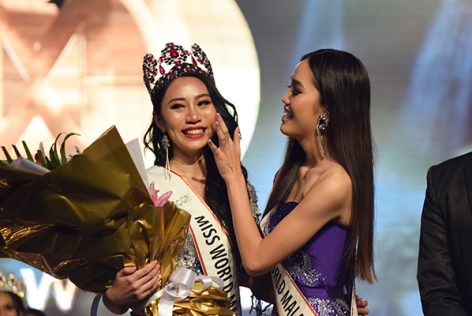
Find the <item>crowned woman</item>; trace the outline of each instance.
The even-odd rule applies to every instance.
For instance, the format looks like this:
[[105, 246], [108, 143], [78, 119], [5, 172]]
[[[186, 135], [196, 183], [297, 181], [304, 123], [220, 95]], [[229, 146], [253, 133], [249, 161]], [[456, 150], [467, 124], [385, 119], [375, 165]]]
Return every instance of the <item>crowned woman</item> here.
[[[227, 294], [231, 311], [240, 315], [239, 284], [248, 278], [241, 274], [241, 263], [234, 232], [225, 182], [219, 173], [212, 154], [208, 146], [208, 140], [218, 142], [214, 127], [217, 113], [219, 113], [232, 133], [238, 125], [236, 108], [222, 96], [216, 87], [211, 64], [206, 55], [198, 45], [194, 44], [190, 50], [169, 42], [162, 51], [158, 59], [148, 53], [143, 59], [144, 82], [150, 95], [153, 107], [152, 121], [144, 137], [145, 146], [155, 154], [154, 166], [147, 170], [148, 179], [154, 190], [154, 198], [158, 204], [168, 199], [191, 214], [190, 229], [177, 265], [190, 269], [197, 273], [219, 278], [223, 283], [222, 288]], [[135, 305], [154, 290], [159, 280], [155, 277], [159, 272], [158, 264], [152, 263], [141, 269], [125, 268], [117, 274], [114, 285], [105, 293], [104, 302], [112, 312], [121, 313]], [[257, 217], [257, 200], [254, 189], [247, 181], [247, 172], [241, 164], [248, 193], [250, 197], [253, 220]]]

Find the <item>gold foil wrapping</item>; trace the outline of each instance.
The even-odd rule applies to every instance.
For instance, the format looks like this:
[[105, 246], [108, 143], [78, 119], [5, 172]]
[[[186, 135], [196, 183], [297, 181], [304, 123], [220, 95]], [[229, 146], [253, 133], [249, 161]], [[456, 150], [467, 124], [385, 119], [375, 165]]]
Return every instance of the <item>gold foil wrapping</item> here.
[[80, 288], [87, 291], [102, 292], [111, 285], [117, 271], [125, 265], [135, 264], [139, 267], [153, 259], [159, 259], [161, 266], [162, 285], [166, 283], [167, 279], [174, 268], [187, 234], [190, 217], [188, 213], [169, 203], [162, 207], [155, 207], [143, 182], [116, 128], [111, 128], [83, 152], [66, 163], [46, 174], [41, 176], [0, 166], [0, 256], [17, 259], [59, 278], [68, 278]]
[[[173, 315], [197, 316], [218, 315], [227, 316], [237, 315], [229, 309], [229, 303], [226, 292], [212, 287], [199, 293], [192, 292], [186, 299], [174, 303], [173, 311]], [[155, 301], [146, 307], [143, 313], [135, 313], [132, 315], [158, 316], [158, 305], [159, 301]]]
[[[140, 267], [151, 260], [160, 260], [162, 285], [165, 285], [176, 264], [188, 231], [190, 215], [170, 202], [161, 207], [155, 207], [132, 159], [117, 130], [113, 127], [77, 156], [57, 168], [42, 176], [0, 165], [0, 256], [17, 259], [60, 279], [68, 278], [81, 289], [98, 293], [106, 290], [113, 282], [116, 272], [126, 265], [135, 264]], [[184, 300], [174, 304], [173, 315], [233, 315], [225, 292], [212, 287], [198, 294], [193, 293]], [[157, 316], [158, 301], [154, 301], [142, 311], [145, 316]]]

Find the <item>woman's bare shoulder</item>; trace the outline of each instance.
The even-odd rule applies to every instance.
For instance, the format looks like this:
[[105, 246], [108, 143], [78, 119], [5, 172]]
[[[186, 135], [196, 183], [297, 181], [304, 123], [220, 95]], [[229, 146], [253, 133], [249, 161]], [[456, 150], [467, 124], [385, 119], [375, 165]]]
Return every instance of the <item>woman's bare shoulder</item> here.
[[345, 201], [352, 195], [352, 183], [351, 178], [345, 169], [341, 166], [337, 164], [332, 164], [322, 172], [314, 182], [307, 188], [305, 198], [312, 199], [323, 199], [325, 202], [337, 204]]

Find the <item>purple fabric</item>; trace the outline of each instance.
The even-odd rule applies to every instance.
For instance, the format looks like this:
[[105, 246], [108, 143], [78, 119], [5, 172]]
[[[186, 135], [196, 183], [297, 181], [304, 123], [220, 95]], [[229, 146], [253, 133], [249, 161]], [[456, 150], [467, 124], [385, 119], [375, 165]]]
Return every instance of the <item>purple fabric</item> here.
[[[315, 309], [319, 308], [319, 300], [315, 301], [317, 299], [322, 299], [325, 303], [333, 305], [322, 314], [329, 315], [344, 314], [345, 306], [334, 306], [337, 304], [346, 304], [343, 295], [344, 286], [346, 282], [343, 272], [342, 266], [343, 256], [349, 234], [349, 229], [335, 222], [328, 223], [319, 231], [299, 250], [289, 257], [284, 262], [284, 266], [304, 295], [308, 298], [314, 298], [310, 302]], [[283, 220], [298, 204], [295, 202], [288, 202], [282, 204], [271, 216], [268, 227], [269, 232], [273, 230], [277, 224]], [[344, 312], [341, 314], [340, 308]]]

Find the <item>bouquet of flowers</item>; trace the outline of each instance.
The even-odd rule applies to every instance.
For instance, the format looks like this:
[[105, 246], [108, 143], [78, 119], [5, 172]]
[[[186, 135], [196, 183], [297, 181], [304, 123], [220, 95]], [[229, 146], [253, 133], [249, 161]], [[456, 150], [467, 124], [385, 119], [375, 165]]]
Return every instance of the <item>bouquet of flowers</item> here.
[[[115, 127], [112, 127], [81, 153], [68, 160], [65, 154], [65, 140], [74, 134], [67, 134], [59, 150], [56, 141], [49, 152], [49, 157], [41, 150], [33, 157], [24, 143], [27, 159], [13, 160], [4, 147], [2, 149], [8, 161], [0, 163], [0, 256], [17, 259], [61, 279], [68, 278], [81, 289], [94, 292], [103, 292], [111, 285], [118, 270], [129, 264], [141, 266], [153, 259], [160, 260], [162, 285], [166, 284], [173, 271], [187, 235], [190, 215], [170, 202], [156, 206], [134, 161]], [[17, 157], [21, 156], [18, 149], [13, 147]], [[156, 309], [146, 315], [157, 315]], [[36, 160], [40, 165], [33, 163], [29, 160]]]

